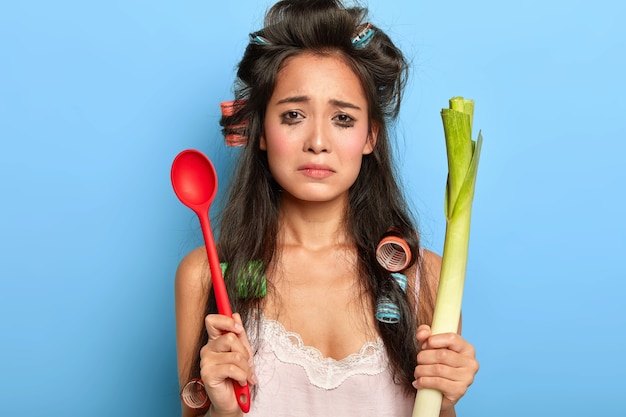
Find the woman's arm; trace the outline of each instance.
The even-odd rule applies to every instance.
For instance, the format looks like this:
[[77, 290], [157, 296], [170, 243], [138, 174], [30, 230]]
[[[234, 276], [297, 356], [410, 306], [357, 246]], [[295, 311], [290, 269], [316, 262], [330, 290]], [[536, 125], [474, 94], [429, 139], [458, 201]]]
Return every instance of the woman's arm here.
[[[188, 381], [190, 371], [195, 355], [199, 354], [197, 350], [200, 337], [200, 332], [203, 327], [206, 302], [210, 285], [210, 279], [207, 272], [208, 264], [204, 247], [199, 247], [188, 254], [180, 263], [176, 273], [175, 284], [176, 339], [179, 386], [181, 389]], [[181, 402], [183, 417], [194, 417], [203, 414], [206, 410], [191, 409]]]
[[[190, 370], [196, 356], [200, 354], [200, 374], [207, 393], [212, 401], [210, 412], [205, 409], [192, 409], [182, 403], [182, 417], [193, 417], [205, 414], [215, 417], [222, 416], [242, 416], [234, 393], [233, 384], [256, 383], [256, 378], [253, 373], [252, 358], [252, 350], [239, 315], [234, 313], [232, 317], [215, 314], [205, 316], [207, 298], [211, 282], [209, 276], [206, 250], [202, 247], [193, 251], [184, 258], [177, 271], [175, 288], [176, 314], [176, 331], [179, 384], [182, 388], [188, 381]], [[202, 332], [207, 332], [209, 341], [198, 351], [198, 345]]]

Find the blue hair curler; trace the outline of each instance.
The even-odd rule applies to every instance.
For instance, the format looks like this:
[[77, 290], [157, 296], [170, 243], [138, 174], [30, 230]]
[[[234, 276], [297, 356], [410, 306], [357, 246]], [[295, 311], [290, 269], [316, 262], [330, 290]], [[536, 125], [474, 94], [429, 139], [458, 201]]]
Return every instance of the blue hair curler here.
[[392, 324], [399, 322], [401, 316], [399, 307], [388, 298], [384, 296], [381, 296], [378, 301], [375, 317], [380, 322]]
[[374, 34], [374, 31], [370, 23], [366, 23], [363, 28], [363, 29], [358, 32], [351, 40], [354, 47], [358, 49], [362, 49], [366, 47], [369, 43]]
[[[397, 323], [400, 321], [401, 315], [400, 308], [387, 297], [385, 296], [380, 296], [377, 303], [375, 317], [379, 322], [391, 324]], [[407, 278], [404, 274], [398, 273], [392, 273], [391, 275], [397, 282], [403, 292], [406, 292]]]
[[250, 36], [250, 43], [256, 44], [259, 45], [268, 45], [269, 43], [270, 42], [266, 39], [254, 33], [251, 33]]

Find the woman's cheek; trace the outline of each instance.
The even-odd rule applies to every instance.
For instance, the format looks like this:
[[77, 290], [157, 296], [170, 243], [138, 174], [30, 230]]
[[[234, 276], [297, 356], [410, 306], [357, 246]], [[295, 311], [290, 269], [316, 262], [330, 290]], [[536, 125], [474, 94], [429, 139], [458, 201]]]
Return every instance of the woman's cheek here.
[[290, 148], [290, 142], [293, 142], [293, 133], [286, 132], [286, 129], [282, 129], [279, 127], [270, 126], [265, 128], [265, 136], [266, 150], [270, 151], [272, 154], [281, 155], [287, 155]]

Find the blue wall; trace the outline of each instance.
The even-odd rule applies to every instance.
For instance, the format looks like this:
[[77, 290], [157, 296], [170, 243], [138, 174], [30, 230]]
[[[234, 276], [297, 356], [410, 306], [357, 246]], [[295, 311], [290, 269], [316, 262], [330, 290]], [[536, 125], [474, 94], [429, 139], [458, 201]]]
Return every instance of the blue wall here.
[[[246, 44], [248, 32], [258, 29], [268, 2], [151, 1], [87, 2], [63, 0], [8, 2], [0, 4], [0, 306], [0, 415], [39, 416], [170, 416], [178, 414], [174, 330], [173, 275], [181, 257], [202, 241], [194, 215], [177, 201], [169, 185], [169, 165], [180, 149], [199, 148], [215, 160], [222, 183], [236, 150], [224, 148], [218, 129], [219, 101], [230, 99], [234, 67]], [[473, 228], [464, 307], [464, 335], [475, 344], [482, 367], [474, 386], [459, 406], [459, 416], [619, 416], [626, 363], [625, 250], [624, 192], [626, 36], [622, 22], [626, 7], [618, 0], [505, 3], [500, 1], [446, 2], [369, 0], [373, 20], [388, 30], [414, 63], [398, 130], [401, 172], [421, 220], [424, 243], [440, 253], [445, 229], [442, 210], [446, 163], [439, 111], [453, 95], [476, 99], [475, 127], [482, 128], [485, 139], [474, 206]]]

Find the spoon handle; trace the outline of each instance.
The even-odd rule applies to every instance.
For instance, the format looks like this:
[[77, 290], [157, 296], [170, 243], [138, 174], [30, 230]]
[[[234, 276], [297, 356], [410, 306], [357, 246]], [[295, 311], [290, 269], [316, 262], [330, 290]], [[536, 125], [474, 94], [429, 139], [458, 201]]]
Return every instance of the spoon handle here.
[[[222, 273], [215, 243], [207, 211], [197, 212], [199, 218], [204, 240], [211, 273], [211, 277], [217, 304], [218, 313], [232, 318], [232, 311]], [[241, 410], [246, 414], [250, 408], [250, 394], [248, 384], [242, 386], [237, 382], [233, 380], [233, 387], [237, 401]]]
[[198, 213], [198, 215], [204, 239], [211, 275], [211, 279], [216, 299], [219, 314], [232, 317], [232, 311], [225, 283], [223, 277], [210, 223], [207, 213]]

